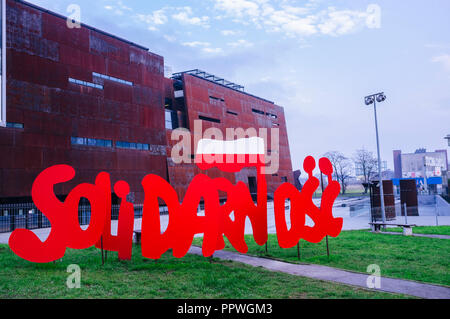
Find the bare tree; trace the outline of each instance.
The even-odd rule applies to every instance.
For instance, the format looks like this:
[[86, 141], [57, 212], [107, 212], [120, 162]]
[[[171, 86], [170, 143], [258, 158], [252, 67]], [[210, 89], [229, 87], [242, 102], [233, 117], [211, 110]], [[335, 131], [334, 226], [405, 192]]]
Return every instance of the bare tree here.
[[337, 181], [341, 184], [341, 188], [342, 194], [346, 193], [348, 182], [351, 176], [352, 170], [352, 163], [345, 155], [340, 152], [336, 151], [331, 151], [323, 155], [329, 159], [333, 167], [334, 175]]
[[364, 149], [357, 150], [354, 155], [353, 160], [355, 165], [360, 171], [363, 177], [364, 184], [364, 193], [368, 193], [368, 184], [371, 179], [375, 176], [377, 168], [377, 159], [374, 157], [373, 153], [368, 151]]

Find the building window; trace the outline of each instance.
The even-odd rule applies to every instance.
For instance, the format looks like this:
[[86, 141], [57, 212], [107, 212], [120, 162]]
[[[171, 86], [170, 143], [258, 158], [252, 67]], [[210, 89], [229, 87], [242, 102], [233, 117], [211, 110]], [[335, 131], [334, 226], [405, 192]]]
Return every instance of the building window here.
[[165, 98], [165, 108], [170, 109], [172, 109], [173, 105], [173, 102], [171, 98]]
[[117, 141], [116, 143], [116, 147], [119, 148], [127, 149], [144, 150], [149, 150], [149, 144], [139, 143], [129, 142], [121, 141]]
[[103, 86], [101, 85], [89, 82], [75, 79], [71, 78], [69, 78], [69, 82], [72, 83], [88, 87], [95, 88], [102, 90], [103, 90]]
[[270, 113], [266, 113], [267, 116], [273, 119], [277, 119], [278, 118], [277, 115]]
[[214, 104], [219, 105], [225, 102], [226, 101], [222, 98], [215, 97], [213, 96], [209, 96], [209, 102], [210, 104]]
[[287, 183], [288, 181], [287, 177], [281, 177], [281, 181], [284, 183]]
[[17, 123], [7, 122], [6, 125], [6, 127], [10, 128], [14, 128], [23, 129], [24, 127], [25, 126], [21, 123]]
[[265, 115], [265, 112], [262, 111], [257, 109], [252, 108], [252, 112], [257, 114], [264, 115]]
[[201, 116], [200, 114], [199, 119], [201, 119], [202, 120], [211, 122], [216, 123], [220, 123], [222, 122], [218, 119], [208, 117], [204, 116]]
[[172, 130], [177, 128], [179, 127], [178, 118], [177, 112], [173, 110], [167, 109], [165, 111], [165, 128], [168, 129]]
[[233, 115], [238, 116], [238, 113], [237, 113], [233, 111], [227, 110], [227, 113]]
[[172, 118], [172, 111], [166, 109], [165, 112], [165, 128], [168, 129], [173, 129]]
[[133, 86], [133, 82], [128, 81], [118, 78], [117, 78], [110, 76], [94, 72], [93, 71], [93, 76], [108, 80], [112, 81], [126, 85], [131, 86]]
[[99, 147], [105, 147], [112, 148], [112, 142], [111, 140], [97, 139], [91, 138], [75, 137], [71, 137], [71, 144], [74, 145], [94, 146]]
[[166, 97], [165, 102], [165, 128], [171, 130], [176, 129], [182, 127], [187, 127], [186, 124], [186, 115], [184, 109], [184, 105], [181, 106], [179, 103], [176, 109], [173, 105], [173, 100]]

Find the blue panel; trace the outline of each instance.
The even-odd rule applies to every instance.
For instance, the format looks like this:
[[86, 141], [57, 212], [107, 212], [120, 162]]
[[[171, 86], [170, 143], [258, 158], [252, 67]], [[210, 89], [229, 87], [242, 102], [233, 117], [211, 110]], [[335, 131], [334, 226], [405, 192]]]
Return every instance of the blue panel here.
[[[424, 184], [424, 178], [405, 178], [401, 179], [397, 178], [393, 178], [395, 179], [392, 179], [393, 185], [398, 186], [400, 185], [400, 180], [416, 180], [416, 184], [418, 185], [420, 184]], [[442, 184], [442, 177], [429, 177], [431, 178], [427, 178], [427, 184], [430, 185], [438, 185]]]
[[427, 179], [428, 185], [435, 185], [442, 184], [442, 177], [431, 177]]

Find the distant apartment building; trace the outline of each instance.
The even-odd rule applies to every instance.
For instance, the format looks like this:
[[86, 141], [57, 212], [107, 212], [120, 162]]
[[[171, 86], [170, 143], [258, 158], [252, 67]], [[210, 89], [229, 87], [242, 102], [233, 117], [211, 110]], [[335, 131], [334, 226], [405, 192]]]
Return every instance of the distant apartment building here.
[[394, 159], [395, 179], [416, 179], [419, 184], [426, 185], [437, 192], [442, 186], [447, 187], [448, 158], [446, 150], [437, 150], [434, 152], [427, 152], [426, 149], [419, 149], [412, 153], [404, 153], [400, 150], [394, 150], [393, 153]]

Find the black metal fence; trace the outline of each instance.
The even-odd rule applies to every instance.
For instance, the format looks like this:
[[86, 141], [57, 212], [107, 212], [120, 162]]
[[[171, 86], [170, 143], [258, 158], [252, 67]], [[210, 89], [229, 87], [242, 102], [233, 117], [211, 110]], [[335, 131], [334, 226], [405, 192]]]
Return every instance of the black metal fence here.
[[[10, 232], [20, 228], [23, 229], [34, 229], [51, 227], [49, 220], [42, 213], [33, 203], [21, 203], [17, 204], [0, 204], [0, 233], [5, 232]], [[78, 210], [78, 217], [80, 225], [88, 225], [90, 222], [91, 207], [88, 203], [87, 205], [79, 205]], [[111, 220], [117, 220], [118, 218], [120, 205], [112, 205], [111, 214]], [[143, 205], [141, 204], [134, 205], [135, 218], [142, 218]]]

